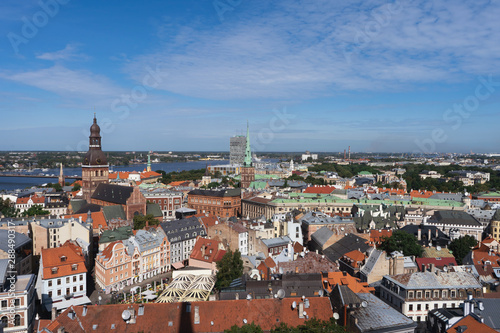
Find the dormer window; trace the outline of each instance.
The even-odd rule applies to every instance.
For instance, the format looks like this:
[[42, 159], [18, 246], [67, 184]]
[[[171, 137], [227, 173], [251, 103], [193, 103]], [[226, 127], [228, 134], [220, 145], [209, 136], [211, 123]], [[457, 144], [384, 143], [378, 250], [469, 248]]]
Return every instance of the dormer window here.
[[56, 274], [58, 271], [58, 267], [53, 267], [51, 270], [52, 274]]
[[78, 264], [73, 264], [72, 267], [72, 271], [76, 271], [78, 267]]
[[60, 258], [61, 262], [65, 262], [67, 259], [67, 257], [65, 256], [61, 256]]

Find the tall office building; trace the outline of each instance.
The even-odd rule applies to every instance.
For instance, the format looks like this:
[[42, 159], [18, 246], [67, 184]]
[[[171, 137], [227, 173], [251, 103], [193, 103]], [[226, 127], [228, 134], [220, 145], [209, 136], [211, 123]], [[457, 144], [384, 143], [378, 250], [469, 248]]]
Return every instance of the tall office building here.
[[244, 136], [235, 136], [230, 138], [230, 164], [237, 164], [241, 165], [244, 163], [245, 157], [246, 141], [246, 137]]

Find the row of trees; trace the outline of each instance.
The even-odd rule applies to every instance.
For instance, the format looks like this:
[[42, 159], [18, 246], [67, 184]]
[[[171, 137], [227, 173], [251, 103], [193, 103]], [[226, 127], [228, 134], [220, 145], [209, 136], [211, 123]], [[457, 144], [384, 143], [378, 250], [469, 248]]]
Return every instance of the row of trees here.
[[[390, 253], [394, 251], [400, 251], [406, 256], [412, 256], [421, 257], [423, 250], [422, 246], [418, 242], [415, 236], [408, 233], [402, 230], [395, 230], [391, 237], [385, 238], [379, 248], [380, 249]], [[473, 247], [477, 245], [477, 240], [473, 237], [468, 234], [452, 241], [449, 246], [449, 250], [453, 255], [458, 265], [462, 265], [464, 259]]]
[[[305, 333], [303, 332], [325, 333], [329, 332], [336, 333], [343, 333], [347, 332], [346, 328], [337, 324], [335, 320], [331, 317], [330, 320], [322, 320], [314, 318], [311, 318], [303, 324], [296, 327], [291, 327], [285, 323], [281, 323], [269, 331], [272, 333]], [[252, 322], [252, 323], [244, 325], [240, 327], [236, 325], [232, 326], [231, 328], [224, 331], [226, 333], [259, 333], [263, 332], [262, 328], [258, 325]]]

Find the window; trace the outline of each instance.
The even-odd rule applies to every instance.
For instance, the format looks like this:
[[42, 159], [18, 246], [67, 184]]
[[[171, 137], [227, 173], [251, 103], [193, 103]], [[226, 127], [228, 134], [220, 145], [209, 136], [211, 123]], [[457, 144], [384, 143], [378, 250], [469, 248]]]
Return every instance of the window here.
[[81, 285], [80, 286], [80, 291], [83, 291], [83, 287], [85, 286]]
[[425, 291], [425, 298], [430, 298], [430, 293], [431, 295], [430, 291]]
[[52, 291], [49, 291], [48, 294], [49, 297], [52, 298]]
[[70, 277], [66, 277], [66, 284], [69, 284], [70, 282]]
[[427, 304], [429, 303], [425, 304], [425, 310], [429, 310], [429, 304]]
[[73, 286], [73, 292], [74, 294], [77, 290], [77, 287], [75, 286]]
[[439, 292], [440, 291], [436, 290], [434, 292], [434, 298], [439, 298]]
[[421, 309], [421, 304], [417, 304], [417, 311], [420, 311]]
[[62, 292], [61, 293], [61, 289], [58, 289], [57, 291], [57, 295], [60, 296], [61, 296]]
[[80, 276], [80, 281], [83, 281], [83, 277], [84, 277], [82, 273]]
[[414, 292], [413, 291], [409, 291], [408, 294], [408, 298], [410, 299], [414, 298]]
[[52, 287], [52, 280], [49, 280], [48, 283], [48, 287]]
[[413, 304], [409, 304], [409, 311], [413, 311]]
[[76, 276], [73, 276], [73, 282], [76, 282], [77, 280]]
[[1, 322], [3, 326], [4, 327], [8, 327], [8, 320], [7, 316], [2, 316], [1, 318]]
[[457, 291], [453, 290], [450, 292], [450, 297], [453, 298], [457, 297], [456, 296], [456, 292]]
[[58, 279], [57, 281], [57, 285], [61, 285], [61, 279]]
[[7, 300], [2, 300], [1, 302], [1, 306], [2, 308], [6, 308], [7, 306]]

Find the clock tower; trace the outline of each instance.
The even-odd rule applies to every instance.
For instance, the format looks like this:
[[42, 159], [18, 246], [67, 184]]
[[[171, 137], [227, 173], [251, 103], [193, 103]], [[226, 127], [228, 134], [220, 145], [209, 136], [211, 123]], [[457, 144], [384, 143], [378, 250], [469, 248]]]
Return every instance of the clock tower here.
[[89, 149], [82, 164], [82, 189], [84, 198], [89, 204], [92, 195], [97, 187], [101, 183], [108, 183], [109, 166], [105, 155], [101, 148], [101, 143], [100, 128], [97, 124], [95, 113], [94, 115], [93, 123], [90, 128], [89, 145]]

